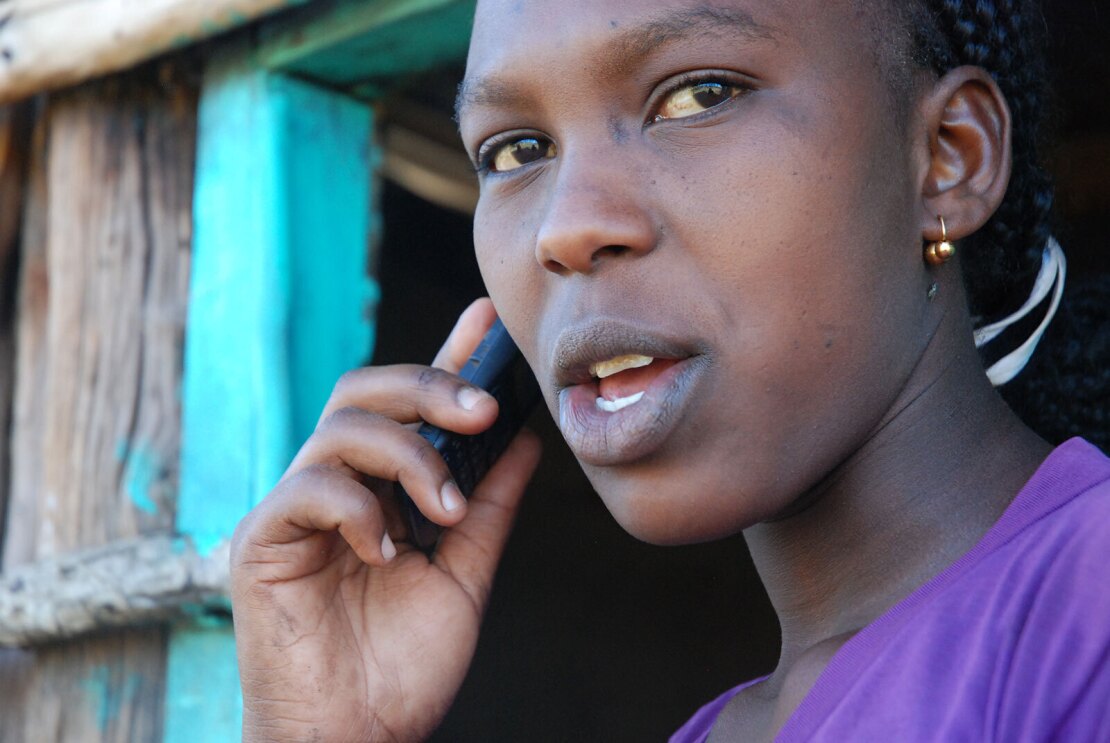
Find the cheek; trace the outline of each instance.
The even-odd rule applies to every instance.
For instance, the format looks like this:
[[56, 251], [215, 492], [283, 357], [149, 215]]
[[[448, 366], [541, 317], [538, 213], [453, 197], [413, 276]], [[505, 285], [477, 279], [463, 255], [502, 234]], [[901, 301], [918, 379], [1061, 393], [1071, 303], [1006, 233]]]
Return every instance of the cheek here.
[[[844, 458], [879, 423], [907, 380], [927, 338], [919, 256], [913, 252], [912, 194], [907, 173], [878, 154], [865, 160], [866, 146], [827, 148], [816, 137], [801, 145], [752, 147], [730, 158], [734, 165], [679, 170], [667, 185], [674, 193], [668, 226], [688, 259], [697, 263], [697, 296], [712, 325], [720, 329], [718, 373], [713, 390], [697, 411], [699, 425], [691, 427], [683, 451], [697, 453], [699, 489], [722, 497], [703, 496], [703, 506], [731, 530], [779, 511]], [[627, 521], [649, 523], [647, 512], [639, 512]], [[683, 519], [686, 513], [668, 513], [665, 519]], [[711, 215], [700, 221], [688, 215]]]
[[492, 207], [480, 201], [475, 213], [473, 237], [476, 257], [485, 286], [501, 318], [527, 358], [532, 359], [532, 347], [540, 311], [538, 277], [531, 247], [535, 232], [525, 221], [528, 215], [512, 212], [504, 206]]

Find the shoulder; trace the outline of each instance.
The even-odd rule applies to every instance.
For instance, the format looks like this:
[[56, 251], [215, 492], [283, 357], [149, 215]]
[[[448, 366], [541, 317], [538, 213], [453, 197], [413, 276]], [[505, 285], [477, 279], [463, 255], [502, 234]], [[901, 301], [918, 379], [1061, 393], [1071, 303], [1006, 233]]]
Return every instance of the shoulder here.
[[1076, 438], [1054, 452], [1055, 463], [1042, 481], [1047, 489], [1046, 498], [1058, 497], [1058, 503], [1023, 530], [998, 556], [996, 619], [1000, 620], [994, 631], [1005, 651], [996, 661], [999, 707], [996, 722], [997, 739], [1012, 739], [1038, 731], [1051, 738], [1053, 730], [1072, 729], [1078, 740], [1097, 740], [1095, 731], [1110, 726], [1110, 715], [1104, 701], [1110, 698], [1110, 596], [1105, 572], [1110, 562], [1110, 461], [1098, 449]]
[[1057, 448], [1027, 487], [1040, 491], [1032, 494], [1044, 503], [1044, 513], [1027, 526], [1025, 540], [1036, 539], [1044, 544], [1042, 551], [1051, 563], [1076, 561], [1080, 564], [1106, 557], [1110, 546], [1110, 460], [1100, 450], [1083, 440], [1075, 438]]
[[1110, 460], [1101, 451], [1081, 439], [1072, 439], [1056, 449], [1017, 497], [997, 527], [984, 541], [994, 542], [964, 579], [951, 587], [959, 591], [978, 584], [981, 599], [990, 596], [990, 608], [1004, 614], [1019, 627], [1044, 631], [1050, 626], [1060, 628], [1073, 622], [1102, 625], [1110, 641], [1110, 622], [1102, 622], [1102, 618], [1110, 615], [1110, 591], [1106, 590], [1105, 570], [1110, 561]]

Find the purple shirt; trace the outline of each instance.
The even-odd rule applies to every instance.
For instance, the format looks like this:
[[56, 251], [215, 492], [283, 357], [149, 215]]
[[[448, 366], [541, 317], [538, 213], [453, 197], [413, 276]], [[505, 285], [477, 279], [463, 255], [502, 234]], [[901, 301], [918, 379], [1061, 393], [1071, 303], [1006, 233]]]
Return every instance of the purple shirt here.
[[[777, 741], [1110, 741], [1110, 459], [1082, 439], [1072, 439], [1055, 449], [979, 543], [956, 562], [876, 619], [840, 648], [777, 737]], [[671, 743], [702, 743], [720, 712], [735, 694], [759, 680], [734, 688], [704, 707], [671, 738]]]

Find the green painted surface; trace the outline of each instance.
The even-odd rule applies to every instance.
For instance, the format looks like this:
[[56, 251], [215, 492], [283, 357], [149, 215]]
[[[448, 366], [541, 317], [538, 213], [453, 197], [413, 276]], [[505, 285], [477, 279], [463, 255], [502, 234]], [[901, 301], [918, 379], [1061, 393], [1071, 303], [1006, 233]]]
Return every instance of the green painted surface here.
[[240, 740], [242, 723], [242, 701], [237, 669], [233, 632], [227, 627], [211, 628], [178, 628], [172, 633], [169, 647], [170, 663], [167, 670], [166, 689], [167, 699], [164, 743], [229, 743]]
[[[309, 433], [338, 375], [370, 358], [377, 285], [367, 276], [368, 254], [380, 228], [372, 180], [380, 155], [372, 145], [373, 119], [369, 105], [283, 73], [359, 90], [388, 90], [398, 76], [464, 58], [475, 0], [320, 0], [262, 25], [260, 47], [226, 49], [209, 63], [201, 96], [194, 205], [194, 241], [182, 392], [183, 418], [181, 477], [176, 529], [205, 553], [230, 536], [241, 517], [268, 492]], [[238, 741], [241, 727], [241, 702], [232, 631], [226, 620], [200, 609], [194, 623], [172, 631], [169, 650], [164, 741]], [[129, 479], [134, 503], [144, 509], [149, 477], [137, 466]], [[110, 716], [112, 699], [101, 706]]]
[[375, 2], [345, 0], [311, 6], [301, 15], [275, 19], [263, 26], [260, 59], [264, 65], [352, 90], [370, 80], [402, 76], [447, 63], [463, 61], [466, 54], [476, 0], [387, 0]]
[[156, 514], [158, 510], [157, 504], [153, 498], [151, 491], [164, 469], [160, 458], [157, 452], [148, 446], [140, 445], [131, 449], [127, 461], [124, 477], [125, 491], [136, 508], [145, 513], [152, 515]]
[[201, 103], [195, 207], [195, 240], [185, 359], [182, 488], [178, 508], [178, 531], [192, 536], [202, 554], [230, 536], [237, 521], [274, 486], [300, 444], [309, 435], [335, 381], [343, 372], [364, 362], [372, 348], [372, 314], [378, 292], [367, 275], [368, 249], [377, 223], [372, 219], [372, 114], [369, 106], [325, 90], [255, 69], [216, 66], [208, 77]]
[[[177, 530], [193, 540], [202, 555], [230, 536], [241, 517], [269, 491], [309, 432], [337, 377], [365, 360], [371, 352], [376, 285], [367, 277], [368, 248], [377, 228], [373, 195], [372, 112], [367, 104], [261, 69], [252, 51], [241, 47], [213, 60], [205, 78], [199, 113], [199, 132], [194, 204], [194, 240], [183, 388], [183, 441]], [[169, 649], [165, 741], [237, 741], [242, 718], [232, 632], [226, 621], [202, 612], [191, 629], [174, 629]]]
[[194, 239], [185, 353], [181, 482], [177, 521], [178, 531], [193, 537], [202, 554], [230, 535], [237, 521], [269, 490], [288, 462], [292, 438], [288, 368], [287, 320], [289, 304], [289, 261], [275, 123], [267, 74], [251, 70], [238, 60], [215, 60], [206, 76], [199, 112], [199, 131], [194, 203]]
[[343, 372], [368, 361], [373, 343], [372, 323], [378, 295], [377, 286], [368, 275], [368, 250], [377, 235], [379, 220], [372, 199], [370, 174], [378, 168], [378, 155], [372, 148], [372, 112], [369, 106], [323, 89], [290, 79], [276, 78], [271, 86], [280, 107], [278, 132], [281, 172], [287, 197], [284, 209], [291, 260], [289, 351], [293, 444], [298, 447], [311, 434], [336, 380]]

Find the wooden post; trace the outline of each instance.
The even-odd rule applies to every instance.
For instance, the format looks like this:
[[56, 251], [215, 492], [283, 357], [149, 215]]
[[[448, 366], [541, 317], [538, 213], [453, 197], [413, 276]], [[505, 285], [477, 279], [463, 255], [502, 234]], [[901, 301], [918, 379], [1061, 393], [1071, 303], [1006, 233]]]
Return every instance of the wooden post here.
[[[250, 48], [226, 51], [206, 72], [201, 103], [195, 209], [197, 226], [189, 314], [184, 387], [185, 409], [181, 492], [177, 528], [205, 554], [227, 540], [241, 517], [269, 491], [311, 428], [337, 376], [368, 358], [373, 341], [371, 315], [377, 291], [369, 275], [369, 248], [373, 232], [372, 112], [368, 104], [258, 68]], [[171, 640], [165, 741], [234, 740], [240, 728], [239, 688], [230, 626], [177, 627]]]
[[[24, 233], [19, 293], [13, 483], [4, 556], [5, 568], [145, 534], [169, 533], [174, 523], [180, 420], [178, 396], [191, 236], [191, 210], [196, 94], [190, 76], [169, 62], [50, 97], [44, 109], [37, 134]], [[148, 628], [55, 645], [20, 656], [23, 699], [0, 698], [3, 741], [152, 741], [161, 735], [166, 630]]]
[[160, 0], [145, 2], [121, 2], [117, 0], [0, 0], [0, 102], [12, 101], [47, 89], [78, 83], [96, 76], [128, 69], [169, 50], [191, 44], [241, 25], [262, 16], [309, 0]]
[[[14, 322], [15, 318], [19, 234], [21, 229], [32, 116], [32, 106], [0, 108], [0, 555], [2, 550], [8, 495], [11, 480], [10, 435], [15, 366], [14, 360], [15, 348]], [[0, 650], [0, 697], [16, 708], [22, 708], [24, 682], [30, 669], [28, 655], [17, 651]]]
[[[386, 79], [464, 55], [474, 0], [339, 0], [311, 4], [260, 29], [258, 47], [225, 48], [206, 72], [200, 110], [195, 215], [196, 230], [185, 365], [182, 479], [177, 526], [205, 554], [230, 536], [239, 519], [271, 488], [308, 434], [338, 375], [366, 360], [371, 352], [376, 285], [369, 279], [370, 251], [378, 226], [374, 188], [381, 151], [374, 139], [374, 117], [360, 81]], [[237, 739], [241, 716], [233, 637], [228, 627], [176, 627], [170, 640], [165, 743]]]
[[2, 545], [8, 492], [10, 484], [10, 436], [12, 399], [14, 390], [14, 370], [15, 341], [14, 332], [16, 283], [18, 264], [18, 241], [21, 228], [33, 106], [25, 104], [0, 108], [0, 545]]

